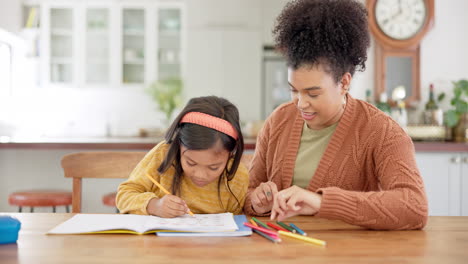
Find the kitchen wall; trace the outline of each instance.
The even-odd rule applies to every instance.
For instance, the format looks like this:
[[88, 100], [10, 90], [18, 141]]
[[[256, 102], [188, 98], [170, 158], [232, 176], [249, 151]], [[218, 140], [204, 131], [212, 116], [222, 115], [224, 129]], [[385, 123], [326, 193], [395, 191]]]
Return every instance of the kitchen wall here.
[[[466, 10], [468, 10], [468, 1], [464, 0], [449, 0], [443, 1], [439, 0], [435, 0], [435, 24], [433, 28], [423, 40], [421, 44], [421, 95], [424, 101], [428, 100], [429, 88], [429, 84], [434, 82], [436, 94], [443, 91], [451, 93], [452, 81], [464, 78], [468, 80], [468, 48], [468, 29], [468, 16], [466, 16]], [[442, 106], [445, 110], [449, 108], [449, 103], [446, 98]]]
[[7, 30], [11, 32], [18, 33], [21, 28], [21, 9], [20, 0], [0, 0], [0, 27]]

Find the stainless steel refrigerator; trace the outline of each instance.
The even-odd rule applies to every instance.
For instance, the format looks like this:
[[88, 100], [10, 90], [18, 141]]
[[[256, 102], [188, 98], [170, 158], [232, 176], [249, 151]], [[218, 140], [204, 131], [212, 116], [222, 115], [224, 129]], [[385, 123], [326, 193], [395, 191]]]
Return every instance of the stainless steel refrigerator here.
[[290, 93], [288, 88], [287, 73], [287, 66], [284, 58], [270, 46], [265, 46], [263, 50], [263, 60], [262, 71], [263, 75], [262, 88], [262, 117], [267, 118], [273, 111], [277, 107], [283, 103], [290, 100]]

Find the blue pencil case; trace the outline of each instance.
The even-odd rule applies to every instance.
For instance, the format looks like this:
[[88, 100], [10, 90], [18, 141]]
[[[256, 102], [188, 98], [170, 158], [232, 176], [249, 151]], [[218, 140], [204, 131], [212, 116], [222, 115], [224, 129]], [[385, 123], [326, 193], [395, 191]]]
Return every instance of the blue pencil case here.
[[15, 243], [17, 243], [16, 242], [18, 238], [18, 234], [21, 227], [21, 224], [19, 220], [10, 216], [0, 215], [0, 244]]

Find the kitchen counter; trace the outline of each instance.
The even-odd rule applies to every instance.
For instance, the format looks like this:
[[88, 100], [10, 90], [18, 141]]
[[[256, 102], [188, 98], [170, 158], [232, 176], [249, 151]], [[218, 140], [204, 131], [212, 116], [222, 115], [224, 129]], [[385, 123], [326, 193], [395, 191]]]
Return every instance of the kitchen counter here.
[[468, 152], [468, 143], [458, 142], [427, 142], [415, 141], [414, 144], [416, 152]]
[[[140, 137], [85, 137], [79, 138], [75, 137], [47, 138], [40, 137], [36, 138], [18, 138], [0, 137], [0, 149], [101, 149], [105, 150], [122, 149], [135, 149], [150, 150], [158, 143], [164, 139], [162, 138]], [[251, 138], [246, 138], [244, 141], [246, 150], [251, 150], [255, 149], [255, 139]]]
[[[107, 150], [118, 149], [137, 149], [150, 150], [159, 142], [164, 138], [138, 137], [85, 137], [79, 138], [75, 137], [49, 138], [12, 138], [0, 137], [0, 149], [103, 149]], [[415, 148], [416, 152], [468, 152], [468, 143], [450, 142], [435, 142], [437, 141], [428, 142], [414, 141]], [[256, 141], [255, 138], [245, 138], [244, 141], [246, 150], [254, 150]]]

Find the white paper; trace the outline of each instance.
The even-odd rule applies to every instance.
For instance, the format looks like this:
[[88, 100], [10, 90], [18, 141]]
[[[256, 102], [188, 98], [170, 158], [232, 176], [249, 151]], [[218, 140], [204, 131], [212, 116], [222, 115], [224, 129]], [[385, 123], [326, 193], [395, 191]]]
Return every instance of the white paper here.
[[166, 237], [170, 237], [174, 236], [175, 237], [188, 236], [211, 237], [220, 236], [224, 237], [243, 236], [248, 236], [252, 235], [252, 231], [251, 228], [245, 226], [244, 223], [248, 221], [245, 215], [235, 215], [234, 218], [236, 224], [238, 228], [236, 231], [224, 232], [173, 232], [175, 231], [167, 232], [157, 232], [156, 234], [157, 236]]
[[220, 232], [237, 230], [237, 226], [231, 213], [224, 213], [222, 214], [195, 214], [195, 218], [189, 215], [173, 218], [162, 218], [154, 216], [142, 215], [118, 214], [78, 214], [49, 231], [48, 234], [76, 234], [115, 230], [127, 230], [134, 231], [138, 233], [142, 233], [153, 230], [170, 230], [190, 232]]

